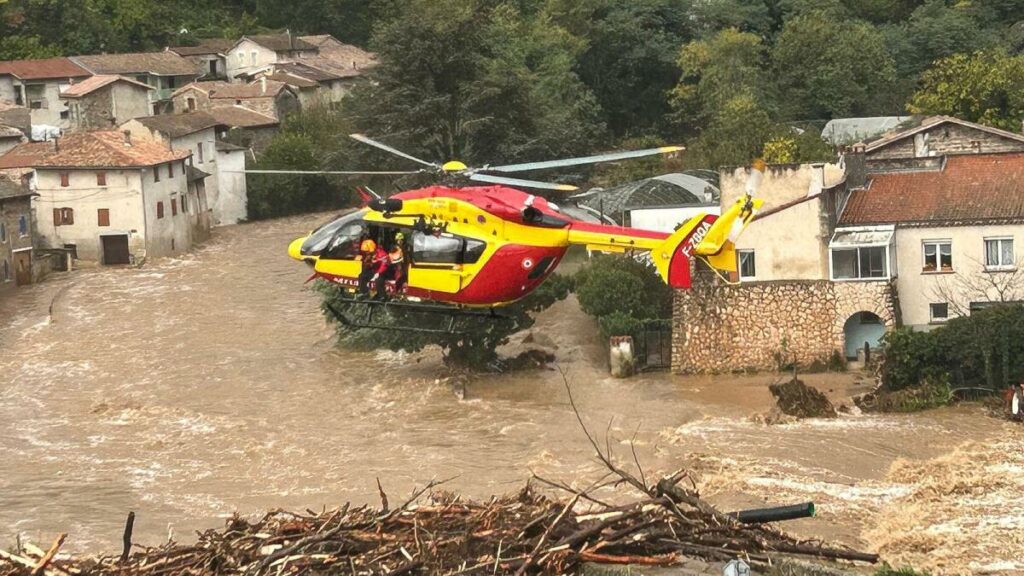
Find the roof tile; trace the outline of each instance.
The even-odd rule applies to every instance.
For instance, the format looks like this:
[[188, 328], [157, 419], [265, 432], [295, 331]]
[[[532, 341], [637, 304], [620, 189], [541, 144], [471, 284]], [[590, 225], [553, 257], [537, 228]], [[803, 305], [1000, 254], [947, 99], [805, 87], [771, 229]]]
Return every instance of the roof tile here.
[[156, 75], [173, 76], [199, 76], [199, 71], [194, 63], [173, 52], [166, 51], [162, 52], [113, 54], [77, 56], [71, 58], [80, 65], [95, 74], [135, 74], [148, 73]]
[[195, 111], [184, 113], [140, 117], [133, 120], [152, 130], [159, 131], [173, 138], [189, 135], [206, 129], [224, 125], [210, 114], [203, 111]]
[[147, 90], [153, 89], [151, 86], [126, 77], [115, 75], [96, 75], [77, 83], [73, 84], [62, 92], [59, 96], [69, 98], [79, 98], [101, 88], [119, 81], [125, 82]]
[[65, 56], [56, 58], [4, 61], [0, 63], [0, 75], [12, 75], [25, 80], [42, 79], [53, 79], [72, 78], [90, 76], [89, 71], [83, 68]]
[[1024, 221], [1024, 153], [1007, 154], [955, 155], [946, 157], [942, 170], [882, 173], [871, 175], [868, 188], [853, 192], [840, 218], [839, 225], [909, 224], [913, 225], [1011, 221]]
[[134, 139], [130, 145], [125, 143], [125, 134], [115, 131], [75, 132], [53, 141], [22, 143], [0, 157], [0, 169], [15, 168], [61, 168], [144, 167], [187, 158], [192, 154], [187, 150], [168, 150], [166, 146], [150, 140]]

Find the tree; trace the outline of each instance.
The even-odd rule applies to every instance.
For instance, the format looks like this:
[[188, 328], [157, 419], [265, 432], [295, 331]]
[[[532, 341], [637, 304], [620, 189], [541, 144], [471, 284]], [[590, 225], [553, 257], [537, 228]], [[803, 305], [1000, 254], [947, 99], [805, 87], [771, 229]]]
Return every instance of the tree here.
[[293, 0], [286, 2], [278, 0], [257, 0], [255, 15], [263, 26], [278, 29], [289, 28], [293, 33], [314, 34], [331, 34], [343, 42], [364, 45], [370, 37], [379, 2], [364, 0]]
[[[261, 219], [305, 212], [324, 207], [329, 197], [330, 188], [326, 177], [318, 175], [275, 175], [253, 174], [249, 178], [247, 211], [250, 219]], [[305, 135], [285, 132], [276, 136], [255, 165], [255, 169], [294, 170], [319, 170], [320, 166], [313, 140]]]
[[589, 16], [592, 21], [586, 38], [588, 46], [580, 58], [578, 67], [581, 78], [596, 96], [612, 133], [617, 136], [634, 136], [650, 132], [665, 133], [663, 119], [669, 110], [665, 95], [678, 81], [679, 71], [674, 60], [679, 46], [696, 37], [690, 0], [633, 0], [629, 2], [606, 1]]
[[644, 325], [653, 321], [667, 321], [672, 315], [673, 290], [663, 282], [651, 263], [627, 256], [598, 255], [576, 275], [576, 293], [582, 310], [597, 319], [606, 337], [625, 335], [638, 336]]
[[942, 114], [1013, 131], [1018, 130], [1024, 117], [1024, 56], [1010, 56], [1000, 50], [967, 55], [959, 54], [941, 60], [923, 74], [918, 92], [914, 94], [908, 106], [909, 111], [916, 114]]
[[471, 164], [497, 163], [527, 159], [550, 158], [592, 150], [595, 141], [600, 141], [603, 133], [596, 101], [572, 70], [576, 54], [582, 48], [577, 39], [541, 17], [525, 18], [518, 10], [503, 4], [490, 8], [481, 0], [452, 0], [443, 4], [427, 0], [413, 0], [411, 8], [376, 32], [373, 43], [383, 63], [372, 72], [372, 82], [355, 91], [346, 106], [357, 127], [415, 155], [433, 160], [459, 159]]
[[[495, 349], [508, 341], [509, 336], [533, 325], [537, 314], [568, 295], [572, 283], [570, 278], [554, 274], [531, 293], [519, 301], [500, 308], [497, 312], [503, 318], [472, 317], [456, 320], [455, 333], [421, 332], [381, 329], [353, 329], [338, 322], [337, 329], [340, 342], [355, 348], [414, 352], [433, 345], [440, 346], [447, 364], [476, 369], [484, 369], [501, 364]], [[389, 309], [374, 314], [374, 322], [387, 326], [438, 330], [446, 320], [442, 316], [416, 311]], [[345, 296], [336, 287], [321, 281], [316, 287], [322, 293], [324, 313], [330, 318], [334, 318], [329, 306], [350, 317], [354, 314], [366, 315], [365, 305], [351, 304], [350, 297]]]
[[959, 6], [948, 6], [943, 0], [932, 0], [914, 10], [905, 26], [900, 27], [911, 49], [904, 54], [908, 61], [898, 63], [901, 73], [918, 74], [937, 60], [959, 53], [970, 53], [982, 48], [991, 41], [993, 35], [985, 34], [973, 16], [966, 8]]
[[725, 166], [735, 166], [744, 165], [761, 155], [764, 143], [769, 140], [775, 131], [775, 127], [767, 111], [752, 96], [742, 95], [728, 101], [710, 120], [708, 125], [689, 150], [697, 165], [715, 169]]
[[775, 74], [779, 84], [780, 93], [785, 95], [786, 117], [793, 119], [830, 119], [836, 117], [879, 114], [892, 111], [878, 110], [874, 104], [877, 95], [888, 90], [894, 79], [894, 63], [886, 49], [885, 40], [881, 33], [865, 22], [856, 20], [839, 21], [824, 12], [812, 12], [787, 21], [772, 52]]

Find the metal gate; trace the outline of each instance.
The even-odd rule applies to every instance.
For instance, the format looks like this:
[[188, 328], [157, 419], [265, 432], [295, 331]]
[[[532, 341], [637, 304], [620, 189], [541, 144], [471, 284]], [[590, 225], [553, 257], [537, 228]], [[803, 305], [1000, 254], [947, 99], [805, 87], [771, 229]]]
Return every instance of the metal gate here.
[[635, 344], [639, 370], [648, 370], [667, 369], [671, 367], [672, 337], [671, 320], [656, 320], [647, 322], [640, 333]]

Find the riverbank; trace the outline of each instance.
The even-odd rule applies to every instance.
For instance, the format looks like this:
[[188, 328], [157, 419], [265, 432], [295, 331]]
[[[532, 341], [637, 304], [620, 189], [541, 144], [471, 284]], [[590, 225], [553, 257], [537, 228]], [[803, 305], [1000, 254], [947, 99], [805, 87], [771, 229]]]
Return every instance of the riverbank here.
[[[405, 494], [433, 478], [454, 477], [448, 488], [476, 501], [519, 490], [532, 473], [584, 487], [604, 474], [571, 411], [559, 372], [544, 369], [471, 379], [461, 401], [440, 378], [446, 373], [438, 354], [355, 353], [337, 349], [313, 294], [303, 285], [308, 269], [284, 255], [286, 243], [324, 218], [316, 215], [217, 229], [212, 240], [192, 254], [131, 269], [102, 268], [71, 273], [0, 300], [0, 419], [6, 426], [0, 437], [0, 539], [50, 543], [59, 531], [71, 534], [63, 549], [77, 553], [117, 549], [127, 511], [136, 511], [136, 542], [159, 546], [172, 531], [180, 541], [221, 524], [236, 511], [250, 519], [277, 508], [298, 510], [377, 503], [376, 477], [384, 479], [388, 494]], [[724, 510], [814, 500], [820, 515], [785, 525], [798, 537], [821, 537], [857, 548], [883, 545], [883, 539], [866, 536], [900, 498], [915, 491], [915, 481], [890, 474], [896, 462], [938, 462], [969, 441], [987, 451], [996, 440], [1014, 437], [1006, 425], [969, 406], [908, 415], [844, 415], [835, 419], [769, 426], [758, 418], [770, 408], [772, 375], [699, 377], [646, 374], [624, 381], [607, 377], [605, 349], [592, 323], [570, 298], [546, 311], [534, 329], [535, 339], [556, 345], [557, 365], [567, 371], [584, 421], [605, 434], [621, 462], [632, 463], [632, 447], [648, 475], [693, 469], [703, 495]], [[838, 403], [865, 384], [854, 374], [800, 376]], [[992, 554], [973, 551], [999, 548], [986, 540], [948, 563], [948, 570], [1017, 559], [1010, 550]], [[975, 519], [971, 510], [934, 508], [950, 522], [979, 521], [978, 538], [1003, 538], [1000, 532], [987, 532], [987, 515]], [[991, 506], [1017, 507], [1017, 500], [1000, 491]], [[902, 559], [905, 543], [893, 542], [882, 554]]]

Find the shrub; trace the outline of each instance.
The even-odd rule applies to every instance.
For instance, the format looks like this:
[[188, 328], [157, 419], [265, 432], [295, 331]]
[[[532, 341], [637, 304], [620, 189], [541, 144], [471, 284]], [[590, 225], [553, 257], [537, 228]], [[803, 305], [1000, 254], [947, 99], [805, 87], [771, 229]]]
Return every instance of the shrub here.
[[635, 339], [646, 325], [650, 325], [654, 321], [671, 319], [673, 290], [663, 283], [652, 264], [624, 256], [596, 255], [589, 264], [577, 273], [575, 280], [577, 297], [584, 312], [597, 318], [604, 336], [632, 335]]

